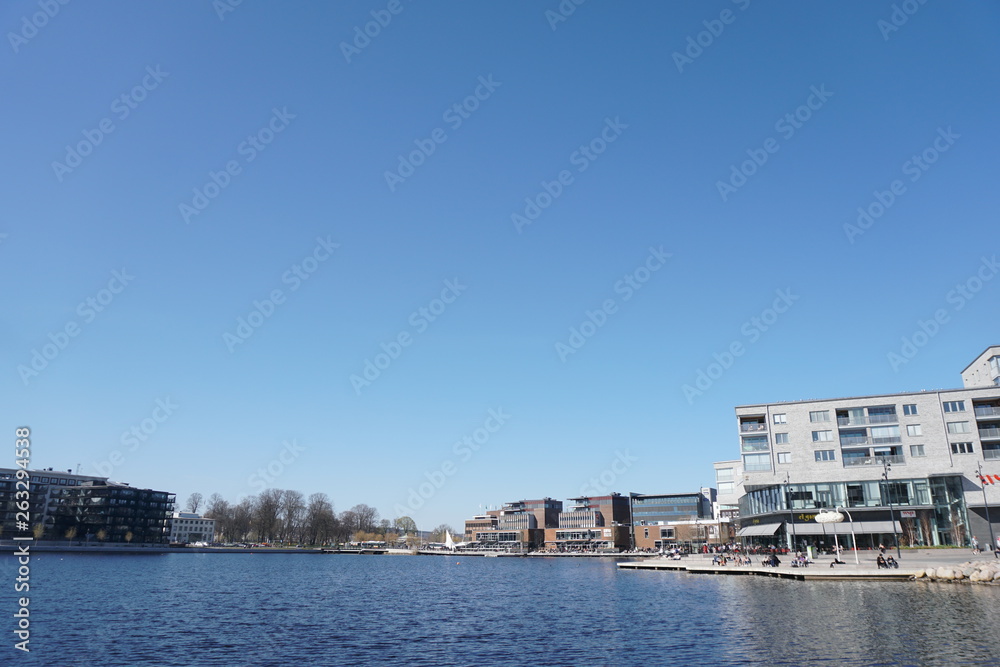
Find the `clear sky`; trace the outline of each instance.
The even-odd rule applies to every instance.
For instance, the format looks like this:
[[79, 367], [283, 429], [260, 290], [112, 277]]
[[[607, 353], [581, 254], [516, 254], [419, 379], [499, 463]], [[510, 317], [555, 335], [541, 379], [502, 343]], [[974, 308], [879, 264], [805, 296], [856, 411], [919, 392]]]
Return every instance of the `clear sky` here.
[[588, 2], [202, 2], [98, 3], [15, 0], [0, 7], [4, 34], [0, 235], [2, 402], [12, 466], [15, 426], [33, 428], [33, 466], [79, 470], [178, 494], [218, 492], [232, 501], [268, 486], [329, 494], [339, 511], [366, 502], [391, 519], [404, 510], [423, 528], [462, 520], [504, 500], [601, 492], [687, 492], [713, 483], [711, 462], [738, 456], [734, 405], [960, 386], [960, 370], [988, 345], [1000, 343], [996, 240], [1000, 8], [990, 2]]

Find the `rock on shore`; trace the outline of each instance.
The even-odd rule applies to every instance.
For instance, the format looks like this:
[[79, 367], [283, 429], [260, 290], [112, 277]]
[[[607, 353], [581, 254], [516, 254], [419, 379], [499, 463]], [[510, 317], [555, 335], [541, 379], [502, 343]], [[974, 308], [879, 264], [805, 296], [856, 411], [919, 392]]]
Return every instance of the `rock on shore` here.
[[967, 581], [971, 583], [1000, 583], [1000, 561], [984, 561], [970, 561], [954, 566], [944, 566], [919, 570], [914, 575], [914, 580], [957, 581]]

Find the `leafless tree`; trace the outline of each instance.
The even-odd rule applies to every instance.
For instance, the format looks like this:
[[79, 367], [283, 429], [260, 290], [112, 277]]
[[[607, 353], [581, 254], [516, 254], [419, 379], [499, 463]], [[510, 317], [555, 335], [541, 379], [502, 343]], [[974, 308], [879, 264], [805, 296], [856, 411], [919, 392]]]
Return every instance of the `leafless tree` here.
[[188, 497], [186, 507], [188, 512], [197, 513], [202, 504], [203, 498], [202, 494], [198, 492], [194, 492]]
[[280, 516], [284, 492], [279, 489], [266, 489], [258, 495], [253, 514], [253, 525], [258, 541], [267, 542], [274, 540], [280, 532]]

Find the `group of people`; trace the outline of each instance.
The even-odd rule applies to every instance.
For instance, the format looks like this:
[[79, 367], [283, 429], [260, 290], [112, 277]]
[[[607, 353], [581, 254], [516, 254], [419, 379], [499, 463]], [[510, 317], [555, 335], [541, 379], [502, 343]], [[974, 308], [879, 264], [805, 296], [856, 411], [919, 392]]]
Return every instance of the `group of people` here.
[[878, 569], [899, 568], [898, 562], [890, 555], [887, 557], [880, 553], [876, 560], [877, 565]]

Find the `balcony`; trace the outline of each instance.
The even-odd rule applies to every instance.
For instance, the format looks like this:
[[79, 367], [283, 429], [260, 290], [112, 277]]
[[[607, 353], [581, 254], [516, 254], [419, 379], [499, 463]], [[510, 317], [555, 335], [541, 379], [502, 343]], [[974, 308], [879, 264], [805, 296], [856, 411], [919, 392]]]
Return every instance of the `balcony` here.
[[876, 424], [893, 424], [898, 423], [898, 417], [896, 413], [890, 414], [879, 414], [857, 417], [837, 416], [838, 426], [860, 426]]
[[845, 437], [841, 436], [840, 441], [841, 447], [852, 447], [865, 446], [886, 445], [897, 444], [901, 443], [901, 436], [891, 436], [870, 438], [862, 437]]
[[984, 459], [989, 460], [1000, 460], [1000, 449], [985, 449], [982, 451]]
[[1000, 439], [1000, 427], [989, 427], [987, 428], [981, 428], [978, 430], [979, 432], [980, 439], [984, 440], [993, 439]]
[[1000, 407], [990, 406], [976, 406], [974, 409], [976, 417], [1000, 417]]
[[905, 457], [901, 455], [879, 455], [881, 456], [857, 457], [843, 457], [843, 463], [844, 467], [870, 466], [882, 466], [884, 461], [893, 464], [905, 464]]
[[740, 428], [741, 432], [758, 432], [766, 430], [766, 423], [745, 422], [740, 424]]

